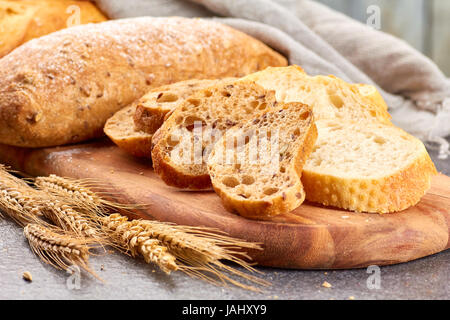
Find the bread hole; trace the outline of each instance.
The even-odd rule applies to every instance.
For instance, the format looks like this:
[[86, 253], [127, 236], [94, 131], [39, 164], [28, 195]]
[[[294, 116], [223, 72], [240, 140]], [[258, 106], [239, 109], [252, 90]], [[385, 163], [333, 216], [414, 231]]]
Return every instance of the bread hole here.
[[235, 188], [238, 184], [239, 186], [239, 181], [234, 177], [230, 176], [226, 176], [228, 177], [223, 178], [222, 183], [226, 186], [231, 188]]
[[178, 100], [179, 99], [178, 95], [175, 94], [170, 92], [163, 92], [165, 93], [160, 93], [157, 98], [157, 102], [161, 103], [174, 102]]
[[204, 92], [204, 96], [207, 97], [211, 97], [212, 96], [212, 92], [209, 90], [205, 90]]
[[177, 116], [175, 120], [176, 124], [178, 125], [182, 123], [183, 119], [183, 117], [181, 116]]
[[252, 176], [246, 175], [245, 174], [242, 178], [242, 183], [248, 185], [254, 184], [255, 180]]
[[196, 107], [198, 107], [200, 105], [201, 101], [202, 100], [192, 98], [190, 99], [188, 99], [187, 102]]
[[373, 117], [377, 117], [377, 112], [375, 110], [371, 110], [370, 113], [371, 116]]
[[259, 106], [260, 102], [255, 100], [250, 102], [250, 107], [253, 109], [255, 109]]
[[330, 95], [329, 97], [332, 104], [338, 109], [342, 108], [344, 104], [344, 102], [340, 96], [336, 95]]
[[196, 116], [190, 115], [191, 116], [187, 116], [184, 121], [184, 125], [188, 131], [192, 131], [196, 125], [198, 127], [202, 127], [206, 124], [205, 123], [202, 118]]
[[293, 133], [294, 136], [297, 137], [300, 135], [300, 129], [298, 128], [297, 127]]
[[285, 173], [286, 172], [286, 168], [283, 166], [281, 166], [279, 171], [282, 173]]
[[265, 188], [263, 192], [264, 194], [269, 196], [274, 194], [279, 191], [279, 188], [268, 187], [270, 188]]
[[231, 93], [227, 91], [223, 91], [221, 92], [222, 96], [227, 97], [231, 97]]
[[310, 113], [309, 111], [305, 111], [307, 112], [303, 112], [300, 116], [300, 119], [303, 120], [307, 120], [309, 118], [310, 114]]
[[261, 110], [265, 110], [267, 107], [267, 103], [263, 103], [259, 105], [258, 109]]
[[382, 145], [386, 143], [386, 140], [383, 138], [378, 136], [374, 138], [374, 142], [380, 145]]
[[168, 137], [166, 141], [166, 142], [168, 146], [173, 148], [174, 147], [177, 145], [178, 145], [179, 141], [178, 139], [172, 137]]

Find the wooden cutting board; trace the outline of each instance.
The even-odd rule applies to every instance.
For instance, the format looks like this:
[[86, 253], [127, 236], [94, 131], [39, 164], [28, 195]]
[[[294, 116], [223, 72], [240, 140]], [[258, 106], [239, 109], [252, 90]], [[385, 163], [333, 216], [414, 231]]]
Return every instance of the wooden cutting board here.
[[182, 191], [166, 186], [154, 173], [148, 160], [140, 160], [129, 156], [107, 141], [101, 141], [88, 144], [35, 150], [23, 149], [0, 145], [0, 161], [31, 176], [54, 174], [62, 176], [78, 178], [95, 178], [106, 184], [116, 192], [118, 202], [148, 204], [146, 208], [136, 212], [141, 217], [189, 225], [215, 227], [226, 232], [235, 237], [262, 243], [265, 249], [249, 253], [260, 265], [305, 269], [336, 269], [365, 267], [371, 265], [386, 265], [408, 261], [436, 253], [449, 248], [450, 208], [450, 178], [441, 174], [434, 178], [431, 189], [416, 206], [399, 213], [384, 215], [356, 213], [306, 203], [291, 213], [282, 215], [271, 221], [252, 221], [227, 212], [222, 206], [219, 197], [212, 191], [200, 192]]

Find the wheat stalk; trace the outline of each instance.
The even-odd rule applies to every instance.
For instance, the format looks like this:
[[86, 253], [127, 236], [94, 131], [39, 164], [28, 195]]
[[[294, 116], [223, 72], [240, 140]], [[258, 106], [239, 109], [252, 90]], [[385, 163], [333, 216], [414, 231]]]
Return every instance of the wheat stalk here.
[[[94, 187], [90, 184], [88, 179], [80, 180], [60, 177], [53, 174], [47, 177], [37, 177], [34, 182], [37, 188], [54, 196], [59, 197], [69, 204], [79, 209], [100, 215], [104, 215], [108, 209], [132, 209], [138, 206], [124, 205], [107, 200], [100, 196], [100, 192], [95, 192], [90, 188]], [[100, 182], [93, 182], [93, 185], [99, 186]]]
[[[215, 284], [220, 284], [224, 285], [228, 282], [247, 289], [252, 290], [259, 291], [257, 288], [243, 284], [226, 275], [223, 271], [227, 271], [231, 273], [261, 285], [268, 285], [269, 283], [256, 277], [247, 274], [224, 264], [219, 260], [226, 260], [235, 262], [250, 271], [257, 271], [237, 255], [248, 258], [246, 254], [241, 251], [244, 248], [259, 249], [258, 244], [250, 243], [215, 233], [214, 229], [180, 226], [158, 222], [145, 220], [136, 220], [128, 221], [128, 218], [118, 214], [113, 214], [103, 218], [103, 223], [106, 232], [119, 232], [119, 234], [136, 233], [144, 237], [142, 239], [151, 239], [159, 241], [159, 244], [168, 248], [168, 252], [177, 258], [178, 269], [188, 274], [202, 279]], [[132, 251], [133, 243], [125, 242], [131, 252]]]
[[[181, 226], [153, 221], [135, 220], [129, 221], [126, 217], [116, 214], [105, 216], [106, 211], [111, 208], [130, 209], [138, 206], [127, 206], [107, 201], [100, 194], [93, 191], [89, 180], [75, 180], [52, 175], [48, 177], [39, 177], [35, 179], [35, 184], [39, 189], [52, 195], [52, 202], [59, 201], [64, 204], [69, 204], [60, 210], [53, 210], [54, 218], [48, 217], [56, 223], [62, 225], [68, 220], [72, 222], [70, 230], [82, 230], [80, 226], [73, 223], [71, 219], [73, 215], [67, 213], [65, 209], [75, 208], [85, 213], [89, 218], [100, 222], [103, 232], [109, 236], [113, 245], [123, 251], [129, 253], [133, 256], [142, 256], [147, 263], [154, 263], [167, 273], [177, 270], [213, 283], [225, 285], [229, 283], [251, 290], [258, 290], [257, 288], [243, 284], [226, 275], [225, 271], [261, 285], [269, 285], [269, 283], [222, 263], [221, 259], [235, 262], [251, 272], [258, 272], [245, 261], [251, 259], [242, 249], [262, 249], [258, 244], [250, 243], [229, 237], [217, 230], [208, 228]], [[98, 186], [98, 181], [92, 185]]]
[[43, 215], [56, 225], [67, 231], [71, 231], [81, 236], [102, 238], [99, 232], [100, 228], [95, 223], [92, 219], [89, 219], [81, 213], [76, 211], [68, 205], [63, 203], [61, 200], [53, 198], [44, 192], [34, 189], [26, 184], [23, 180], [9, 174], [8, 172], [0, 170], [0, 203], [0, 207], [13, 219], [23, 226], [29, 223], [35, 223], [44, 224], [46, 223], [38, 218]]
[[46, 217], [63, 230], [72, 232], [82, 237], [95, 238], [100, 243], [105, 244], [106, 241], [104, 235], [100, 232], [101, 228], [96, 220], [92, 217], [76, 210], [67, 204], [58, 199], [48, 197], [47, 199], [41, 200], [40, 205], [43, 209], [42, 211], [45, 217]]
[[35, 190], [27, 185], [20, 183], [18, 178], [12, 176], [8, 176], [2, 171], [0, 183], [0, 208], [21, 226], [25, 226], [26, 224], [36, 222], [42, 214], [42, 207], [36, 204], [39, 200], [39, 196]]
[[171, 254], [167, 252], [167, 248], [161, 244], [159, 240], [150, 237], [147, 231], [138, 226], [132, 226], [126, 217], [117, 214], [110, 217], [104, 218], [103, 228], [111, 237], [116, 245], [128, 252], [130, 252], [133, 257], [140, 255], [142, 255], [147, 263], [153, 263], [159, 266], [164, 272], [169, 273], [178, 270], [178, 266], [175, 261], [175, 257]]
[[[94, 242], [103, 243], [99, 238], [99, 228], [93, 227], [93, 223], [68, 206], [42, 192], [31, 187], [22, 180], [8, 173], [4, 168], [0, 166], [0, 208], [19, 224], [24, 227], [24, 233], [28, 240], [32, 249], [43, 261], [61, 269], [65, 269], [72, 264], [77, 264], [98, 278], [89, 268], [86, 262], [90, 247], [86, 245]], [[59, 229], [42, 220], [42, 215], [53, 222]]]
[[83, 239], [72, 237], [64, 233], [57, 232], [56, 229], [46, 227], [36, 224], [27, 224], [24, 229], [24, 234], [28, 241], [32, 249], [45, 263], [49, 264], [58, 269], [66, 270], [73, 265], [77, 265], [98, 278], [98, 276], [89, 268], [88, 260], [90, 253], [91, 245], [94, 241], [91, 239], [85, 238]]

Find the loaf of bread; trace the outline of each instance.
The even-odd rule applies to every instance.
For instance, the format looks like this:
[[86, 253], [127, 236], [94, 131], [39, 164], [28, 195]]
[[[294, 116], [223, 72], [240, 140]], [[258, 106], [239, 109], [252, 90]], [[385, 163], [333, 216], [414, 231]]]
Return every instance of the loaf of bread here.
[[299, 103], [278, 103], [276, 107], [269, 111], [246, 121], [227, 130], [220, 140], [215, 144], [208, 159], [208, 169], [214, 189], [221, 198], [225, 207], [230, 211], [234, 211], [247, 218], [260, 219], [267, 219], [282, 213], [290, 212], [302, 204], [306, 196], [300, 179], [303, 167], [313, 148], [317, 135], [317, 131], [313, 121], [313, 114], [309, 106]]
[[8, 0], [0, 0], [0, 57], [2, 57], [20, 45], [31, 39], [39, 37], [61, 29], [79, 24], [94, 23], [108, 20], [91, 2], [87, 1], [57, 0], [22, 0], [18, 1]]
[[212, 79], [232, 76], [239, 77], [270, 66], [286, 66], [286, 59], [262, 43], [236, 30], [216, 22], [198, 19], [143, 17], [111, 21], [68, 28], [27, 42], [0, 60], [0, 143], [25, 147], [45, 147], [78, 142], [103, 135], [103, 126], [108, 118], [155, 87], [187, 79]]
[[151, 158], [151, 144], [153, 135], [139, 130], [135, 129], [133, 120], [133, 116], [137, 107], [133, 104], [115, 113], [106, 123], [104, 129], [105, 134], [120, 148], [132, 155], [138, 157], [144, 157]]
[[276, 103], [274, 93], [266, 90], [250, 81], [240, 81], [236, 83], [226, 83], [198, 91], [188, 98], [175, 109], [153, 137], [152, 160], [155, 171], [166, 184], [180, 188], [195, 189], [206, 189], [211, 187], [211, 182], [206, 163], [212, 147], [226, 130], [273, 107]]
[[175, 109], [177, 105], [196, 91], [213, 85], [222, 80], [197, 80], [193, 79], [179, 82], [159, 87], [152, 90], [139, 99], [136, 105], [136, 111], [134, 117], [134, 124], [136, 130], [145, 132], [151, 134], [155, 133], [157, 129], [161, 126], [168, 113]]
[[294, 101], [308, 103], [312, 107], [318, 131], [318, 138], [313, 151], [303, 169], [302, 180], [305, 190], [307, 200], [354, 211], [384, 213], [400, 211], [416, 204], [430, 187], [431, 177], [436, 174], [436, 170], [422, 142], [400, 129], [392, 125], [385, 102], [375, 88], [367, 85], [349, 84], [335, 77], [323, 76], [310, 77], [300, 69], [294, 67], [270, 68], [247, 77], [269, 90], [275, 90], [278, 100], [288, 102]]

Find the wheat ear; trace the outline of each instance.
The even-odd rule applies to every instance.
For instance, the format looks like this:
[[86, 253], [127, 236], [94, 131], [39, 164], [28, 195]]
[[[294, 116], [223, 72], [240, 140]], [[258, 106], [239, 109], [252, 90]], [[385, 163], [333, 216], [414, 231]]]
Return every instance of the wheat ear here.
[[15, 177], [6, 172], [1, 172], [0, 183], [0, 207], [3, 211], [20, 225], [24, 226], [29, 223], [37, 222], [42, 214], [42, 207], [38, 204], [40, 198], [38, 193], [36, 190], [21, 182]]
[[100, 193], [92, 190], [93, 187], [101, 185], [99, 182], [92, 181], [87, 179], [81, 180], [60, 177], [53, 174], [47, 177], [37, 177], [34, 182], [37, 188], [48, 193], [61, 198], [69, 204], [81, 210], [100, 215], [104, 215], [109, 209], [133, 209], [139, 206], [124, 205], [107, 200], [100, 196]]
[[24, 234], [28, 241], [32, 249], [45, 263], [49, 264], [58, 269], [67, 270], [71, 265], [76, 265], [82, 268], [99, 279], [99, 277], [89, 268], [88, 259], [90, 254], [91, 244], [95, 242], [91, 239], [85, 238], [81, 239], [72, 237], [66, 234], [59, 233], [54, 229], [35, 224], [27, 224], [24, 229]]
[[150, 237], [147, 231], [138, 226], [132, 226], [126, 217], [117, 214], [112, 216], [103, 218], [104, 223], [103, 224], [105, 232], [110, 235], [117, 247], [122, 250], [129, 253], [134, 257], [139, 255], [143, 256], [147, 263], [153, 263], [159, 266], [164, 272], [169, 273], [178, 270], [178, 266], [175, 261], [176, 259], [173, 255], [167, 252], [167, 248], [161, 244], [159, 240]]
[[136, 220], [128, 221], [128, 218], [118, 214], [113, 214], [103, 219], [106, 231], [119, 230], [119, 234], [123, 234], [137, 232], [142, 235], [145, 235], [145, 239], [151, 239], [158, 240], [160, 244], [168, 248], [168, 252], [172, 254], [177, 259], [178, 269], [192, 276], [197, 277], [217, 285], [224, 285], [228, 282], [240, 287], [251, 290], [258, 291], [260, 290], [252, 286], [248, 286], [226, 275], [223, 271], [226, 271], [253, 282], [262, 285], [270, 285], [265, 281], [235, 269], [220, 262], [221, 259], [236, 262], [250, 271], [257, 271], [237, 256], [249, 257], [241, 251], [243, 247], [257, 249], [261, 248], [256, 244], [250, 243], [215, 233], [213, 229], [178, 226], [159, 222], [144, 220]]
[[44, 224], [46, 223], [38, 218], [43, 215], [56, 225], [67, 231], [71, 231], [81, 236], [101, 238], [99, 226], [93, 220], [89, 219], [81, 213], [76, 211], [61, 201], [50, 196], [44, 192], [34, 189], [25, 183], [23, 180], [11, 175], [5, 171], [1, 171], [0, 176], [0, 205], [9, 216], [23, 226], [29, 223], [35, 223]]
[[41, 201], [40, 206], [43, 208], [42, 211], [45, 217], [52, 221], [57, 226], [66, 231], [72, 232], [81, 237], [94, 238], [100, 243], [105, 244], [107, 243], [105, 236], [101, 231], [101, 227], [97, 219], [77, 210], [60, 200], [53, 197], [49, 197], [46, 199]]

